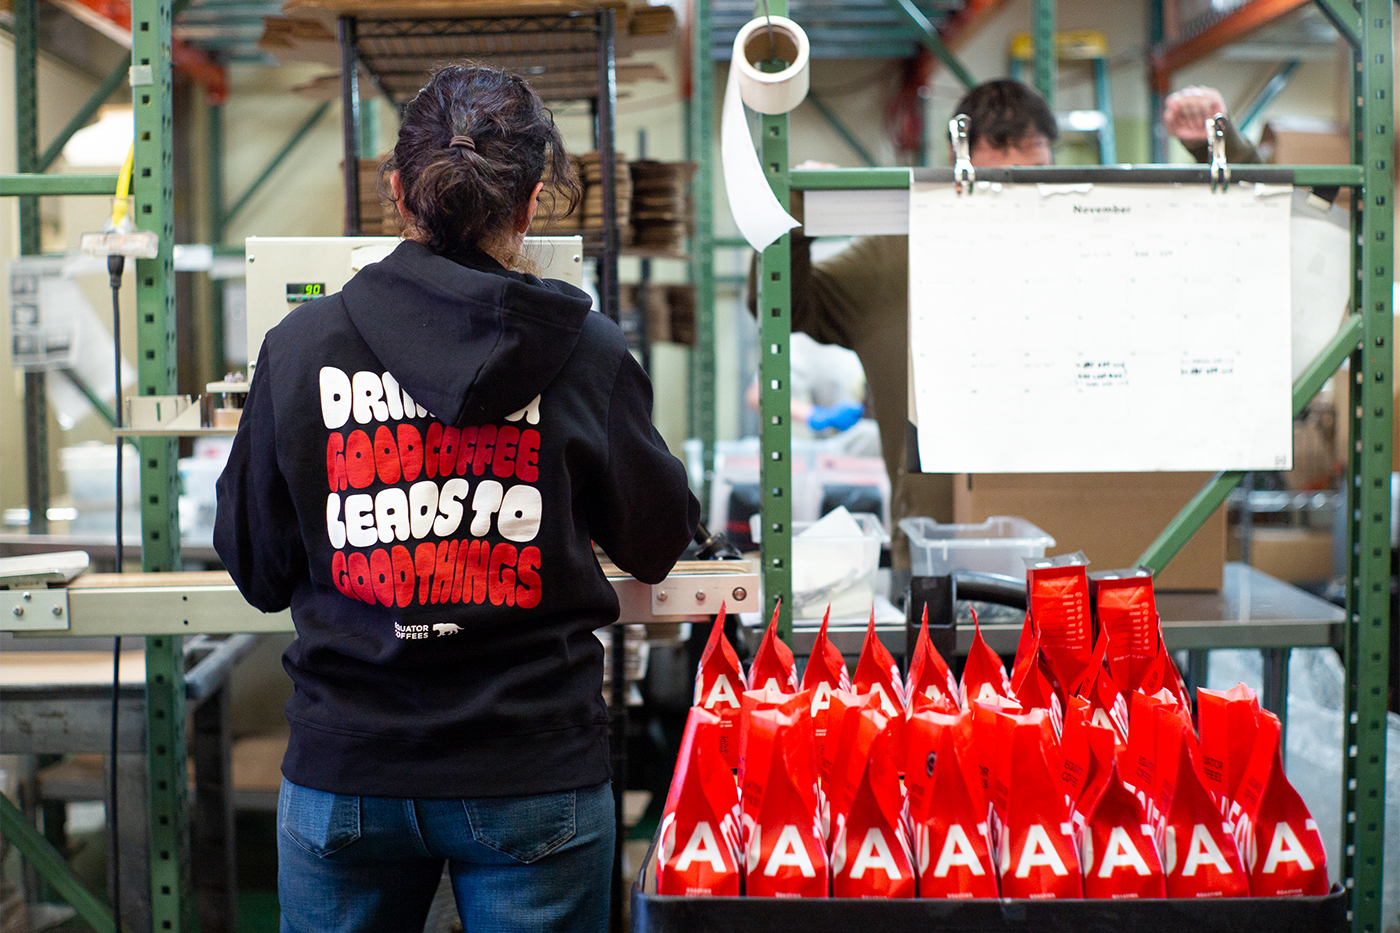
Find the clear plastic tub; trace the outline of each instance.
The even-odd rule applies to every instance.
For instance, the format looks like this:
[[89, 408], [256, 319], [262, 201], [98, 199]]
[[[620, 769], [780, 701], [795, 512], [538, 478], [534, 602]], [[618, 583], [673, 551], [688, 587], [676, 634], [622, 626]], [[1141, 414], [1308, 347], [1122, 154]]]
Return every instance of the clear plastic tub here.
[[1022, 558], [1044, 557], [1047, 549], [1055, 545], [1055, 539], [1040, 528], [1025, 519], [1008, 516], [993, 516], [979, 524], [939, 524], [926, 517], [903, 518], [898, 525], [909, 538], [912, 570], [915, 576], [942, 576], [960, 570], [1001, 574], [1019, 578], [1024, 577], [1025, 569]]
[[879, 516], [868, 513], [848, 513], [837, 521], [845, 530], [829, 530], [832, 516], [826, 516], [826, 524], [794, 521], [792, 542], [794, 619], [820, 619], [829, 605], [833, 618], [862, 618], [868, 614], [875, 594], [875, 585], [882, 545], [888, 540]]

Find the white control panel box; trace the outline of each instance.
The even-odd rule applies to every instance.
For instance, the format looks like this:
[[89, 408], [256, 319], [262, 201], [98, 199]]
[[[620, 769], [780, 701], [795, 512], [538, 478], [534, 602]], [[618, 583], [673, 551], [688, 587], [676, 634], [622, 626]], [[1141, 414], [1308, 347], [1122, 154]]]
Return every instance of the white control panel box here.
[[[337, 292], [362, 268], [387, 256], [400, 242], [400, 237], [247, 237], [246, 242], [246, 266], [248, 361], [256, 361], [264, 335], [298, 304]], [[540, 271], [541, 277], [563, 280], [582, 288], [583, 277], [583, 248], [580, 236], [526, 237], [523, 253]]]

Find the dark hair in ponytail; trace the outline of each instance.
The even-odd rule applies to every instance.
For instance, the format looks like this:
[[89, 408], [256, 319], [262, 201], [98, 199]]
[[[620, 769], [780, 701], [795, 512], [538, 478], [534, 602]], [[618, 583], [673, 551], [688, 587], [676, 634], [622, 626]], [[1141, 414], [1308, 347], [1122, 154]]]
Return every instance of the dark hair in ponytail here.
[[533, 188], [549, 169], [551, 182], [541, 194], [542, 209], [552, 210], [559, 196], [567, 200], [566, 214], [579, 201], [580, 189], [554, 119], [537, 94], [521, 77], [491, 68], [468, 64], [442, 66], [404, 109], [397, 143], [382, 172], [399, 171], [405, 205], [415, 224], [405, 233], [439, 254], [464, 245], [474, 245], [507, 231], [521, 217]]

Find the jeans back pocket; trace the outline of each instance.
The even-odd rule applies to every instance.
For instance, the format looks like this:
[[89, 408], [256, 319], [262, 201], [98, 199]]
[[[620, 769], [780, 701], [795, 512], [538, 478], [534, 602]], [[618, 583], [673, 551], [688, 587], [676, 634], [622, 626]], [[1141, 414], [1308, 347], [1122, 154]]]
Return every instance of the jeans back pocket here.
[[558, 793], [502, 798], [476, 798], [463, 801], [475, 841], [524, 863], [534, 862], [556, 850], [573, 838], [576, 832], [576, 794], [572, 791]]
[[360, 838], [360, 797], [335, 794], [295, 785], [284, 778], [279, 799], [279, 826], [293, 841], [314, 855], [322, 857], [331, 855]]

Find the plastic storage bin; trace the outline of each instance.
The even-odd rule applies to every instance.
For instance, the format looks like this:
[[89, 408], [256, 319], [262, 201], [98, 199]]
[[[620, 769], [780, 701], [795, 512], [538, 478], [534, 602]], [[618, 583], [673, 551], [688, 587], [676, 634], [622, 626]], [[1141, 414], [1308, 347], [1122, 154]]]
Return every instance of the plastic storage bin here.
[[[117, 445], [92, 442], [63, 448], [59, 451], [60, 465], [71, 502], [77, 513], [69, 529], [72, 533], [95, 534], [113, 534], [115, 525]], [[140, 453], [129, 445], [123, 455], [123, 537], [139, 532], [141, 526], [140, 505]]]
[[[846, 513], [854, 525], [839, 518], [838, 511], [824, 518], [824, 523], [793, 522], [792, 555], [793, 617], [799, 619], [820, 619], [829, 604], [834, 618], [865, 617], [871, 610], [882, 545], [888, 540], [879, 516], [870, 513], [854, 512]], [[844, 532], [825, 531], [834, 517], [849, 528]]]
[[1038, 527], [1021, 517], [993, 516], [979, 524], [939, 524], [926, 517], [905, 518], [898, 525], [909, 538], [912, 572], [915, 576], [943, 576], [959, 570], [1001, 574], [1021, 578], [1026, 573], [1022, 558], [1045, 557], [1046, 549], [1055, 545], [1055, 539]]

